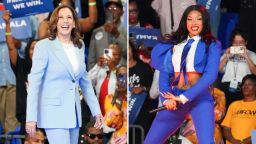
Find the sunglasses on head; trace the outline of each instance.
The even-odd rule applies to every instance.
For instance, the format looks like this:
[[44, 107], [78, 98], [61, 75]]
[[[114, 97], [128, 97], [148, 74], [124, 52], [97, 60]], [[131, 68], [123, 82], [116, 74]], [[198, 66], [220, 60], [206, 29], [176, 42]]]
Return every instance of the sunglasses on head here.
[[98, 139], [102, 139], [103, 138], [103, 134], [86, 134], [92, 139], [96, 139], [94, 138], [98, 137]]

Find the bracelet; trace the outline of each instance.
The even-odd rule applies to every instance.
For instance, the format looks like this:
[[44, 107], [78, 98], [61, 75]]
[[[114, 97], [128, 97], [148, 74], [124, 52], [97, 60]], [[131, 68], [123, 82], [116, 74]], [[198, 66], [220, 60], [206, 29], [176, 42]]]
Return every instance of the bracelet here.
[[5, 34], [6, 36], [10, 36], [11, 34], [11, 32], [5, 32]]
[[88, 5], [91, 6], [95, 6], [96, 4], [96, 2], [89, 2]]

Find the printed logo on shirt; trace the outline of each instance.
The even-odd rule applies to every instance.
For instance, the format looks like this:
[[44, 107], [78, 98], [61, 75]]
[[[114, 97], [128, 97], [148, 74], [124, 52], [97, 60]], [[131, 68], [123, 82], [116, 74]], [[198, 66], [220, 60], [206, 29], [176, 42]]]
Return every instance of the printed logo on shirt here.
[[133, 76], [129, 76], [129, 83], [130, 87], [140, 87], [140, 77], [135, 74], [131, 75]]
[[256, 117], [256, 110], [236, 110], [237, 111], [234, 111], [233, 115], [235, 116], [233, 117], [238, 117], [251, 118]]

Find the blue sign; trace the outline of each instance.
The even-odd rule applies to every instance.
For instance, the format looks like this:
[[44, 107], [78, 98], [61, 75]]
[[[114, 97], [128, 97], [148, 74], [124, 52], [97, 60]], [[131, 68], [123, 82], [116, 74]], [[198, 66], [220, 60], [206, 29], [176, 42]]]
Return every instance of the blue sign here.
[[[19, 18], [11, 19], [10, 23], [12, 35], [14, 37], [17, 39], [24, 39], [32, 37], [32, 32], [30, 23], [30, 19], [27, 17], [21, 17], [23, 18]], [[4, 42], [5, 40], [5, 29], [6, 25], [3, 19], [2, 18], [2, 11], [0, 11], [0, 42]]]
[[217, 33], [217, 31], [218, 27], [217, 27], [219, 23], [220, 13], [220, 6], [221, 0], [198, 0], [198, 4], [205, 6], [205, 7], [208, 11], [210, 16], [210, 22], [213, 33]]
[[52, 1], [46, 0], [3, 0], [5, 7], [6, 10], [9, 10], [12, 15], [12, 18], [14, 18], [26, 16], [33, 15], [41, 13], [49, 12], [53, 10], [53, 6]]
[[161, 33], [159, 29], [152, 29], [141, 27], [133, 26], [135, 27], [129, 27], [129, 36], [134, 38], [135, 40], [136, 38], [136, 45], [141, 45], [143, 42], [146, 47], [154, 47], [158, 42], [159, 44], [159, 39], [161, 35]]
[[76, 8], [75, 9], [77, 13], [78, 17], [82, 18], [80, 17], [82, 17], [81, 6], [81, 1], [79, 0], [75, 0], [75, 4]]
[[142, 107], [147, 96], [147, 93], [143, 93], [145, 92], [138, 94], [133, 94], [128, 97], [129, 102], [128, 109], [129, 120], [129, 124], [134, 124], [139, 114]]

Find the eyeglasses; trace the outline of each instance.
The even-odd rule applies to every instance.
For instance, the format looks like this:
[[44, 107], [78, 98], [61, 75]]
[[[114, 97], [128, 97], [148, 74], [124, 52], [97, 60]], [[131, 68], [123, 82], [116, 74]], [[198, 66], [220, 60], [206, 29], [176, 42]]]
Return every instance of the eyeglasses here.
[[118, 7], [108, 7], [107, 9], [110, 11], [117, 11], [118, 9]]
[[92, 139], [96, 139], [94, 138], [98, 137], [98, 139], [102, 139], [103, 138], [103, 134], [86, 134]]

